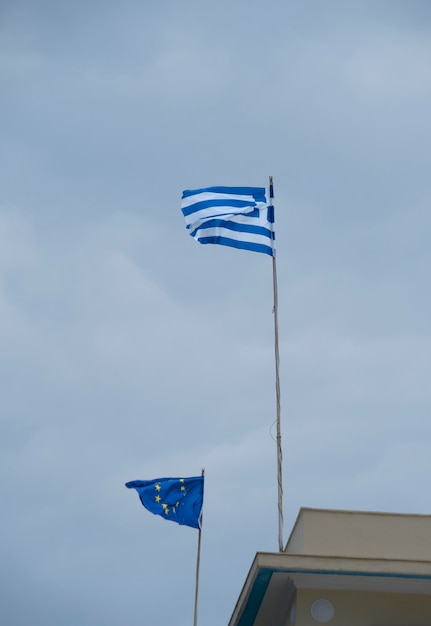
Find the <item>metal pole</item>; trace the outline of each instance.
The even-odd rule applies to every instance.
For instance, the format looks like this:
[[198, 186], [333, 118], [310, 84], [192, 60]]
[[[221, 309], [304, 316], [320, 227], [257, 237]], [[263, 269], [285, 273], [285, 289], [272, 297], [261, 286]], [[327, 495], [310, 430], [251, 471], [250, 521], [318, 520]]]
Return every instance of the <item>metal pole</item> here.
[[[277, 434], [276, 440], [277, 450], [277, 471], [278, 493], [278, 531], [279, 551], [282, 552], [284, 548], [283, 539], [283, 498], [282, 475], [282, 456], [281, 433], [281, 415], [280, 392], [279, 369], [278, 321], [278, 290], [277, 281], [276, 258], [275, 247], [273, 242], [273, 254], [272, 258], [273, 276], [273, 287], [274, 303], [273, 307], [274, 321], [275, 355], [276, 391]], [[270, 205], [272, 209], [272, 213], [274, 212], [273, 201], [274, 196], [273, 187], [273, 177], [269, 176], [270, 201]], [[272, 220], [274, 219], [272, 214]]]
[[[198, 533], [198, 547], [197, 551], [196, 574], [195, 594], [194, 617], [194, 626], [197, 626], [198, 614], [198, 599], [199, 581], [200, 563], [201, 541], [201, 532], [202, 526], [203, 514], [201, 511], [200, 520], [200, 525]], [[201, 475], [204, 476], [205, 474], [205, 470], [203, 467]]]

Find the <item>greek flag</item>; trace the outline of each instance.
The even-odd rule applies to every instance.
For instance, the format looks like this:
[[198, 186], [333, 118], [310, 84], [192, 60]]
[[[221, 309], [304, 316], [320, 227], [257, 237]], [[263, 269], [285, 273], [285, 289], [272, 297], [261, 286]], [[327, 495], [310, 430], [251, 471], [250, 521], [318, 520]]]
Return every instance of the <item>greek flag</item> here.
[[273, 207], [269, 205], [267, 201], [265, 188], [245, 187], [211, 187], [200, 189], [183, 191], [181, 207], [186, 223], [186, 228], [190, 230], [190, 235], [203, 244], [219, 244], [264, 253], [274, 257]]

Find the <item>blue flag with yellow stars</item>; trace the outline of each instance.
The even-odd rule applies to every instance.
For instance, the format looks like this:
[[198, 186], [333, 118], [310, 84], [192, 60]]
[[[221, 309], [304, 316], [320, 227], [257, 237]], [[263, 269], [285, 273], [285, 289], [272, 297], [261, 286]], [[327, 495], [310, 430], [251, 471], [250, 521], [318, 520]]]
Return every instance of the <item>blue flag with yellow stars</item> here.
[[162, 478], [151, 480], [139, 480], [128, 482], [124, 485], [130, 489], [135, 489], [138, 493], [143, 506], [153, 513], [161, 516], [165, 519], [195, 528], [200, 528], [200, 518], [203, 502], [204, 476], [184, 478]]

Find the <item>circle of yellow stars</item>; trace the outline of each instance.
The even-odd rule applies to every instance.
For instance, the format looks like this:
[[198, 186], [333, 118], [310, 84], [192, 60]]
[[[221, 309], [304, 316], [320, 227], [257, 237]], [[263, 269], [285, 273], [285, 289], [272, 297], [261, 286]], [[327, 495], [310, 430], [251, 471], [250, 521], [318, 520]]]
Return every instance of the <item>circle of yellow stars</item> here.
[[[155, 500], [158, 504], [160, 502], [164, 512], [167, 516], [169, 513], [169, 508], [167, 504], [165, 503], [161, 503], [161, 497], [159, 493], [161, 490], [160, 482], [155, 484], [155, 489], [157, 493], [156, 497], [155, 495]], [[186, 494], [186, 489], [184, 483], [185, 482], [183, 478], [181, 478], [178, 482], [182, 483], [180, 489], [183, 493], [183, 496], [187, 495]], [[178, 500], [172, 508], [172, 512], [176, 514], [176, 510], [179, 505], [179, 501]]]

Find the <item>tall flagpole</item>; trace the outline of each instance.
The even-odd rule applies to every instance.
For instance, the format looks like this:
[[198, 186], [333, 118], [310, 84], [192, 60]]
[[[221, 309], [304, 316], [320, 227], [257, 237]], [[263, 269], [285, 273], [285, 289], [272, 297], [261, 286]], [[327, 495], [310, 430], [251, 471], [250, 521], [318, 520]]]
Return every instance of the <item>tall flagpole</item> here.
[[[196, 574], [195, 594], [194, 617], [194, 626], [197, 626], [198, 612], [198, 596], [199, 582], [200, 562], [201, 540], [201, 533], [203, 516], [203, 512], [201, 511], [199, 528], [198, 535], [198, 547], [197, 551]], [[203, 468], [201, 473], [202, 477], [205, 475], [205, 469]]]
[[[275, 246], [273, 242], [273, 254], [272, 258], [273, 276], [273, 302], [275, 349], [276, 394], [277, 434], [276, 438], [277, 452], [277, 471], [278, 493], [278, 533], [279, 551], [283, 552], [284, 548], [283, 539], [283, 497], [282, 474], [282, 456], [281, 433], [281, 416], [280, 393], [279, 368], [278, 322], [278, 293]], [[273, 200], [274, 196], [273, 185], [273, 177], [269, 176], [269, 187], [270, 205], [272, 209], [272, 228], [274, 223], [274, 213]]]

